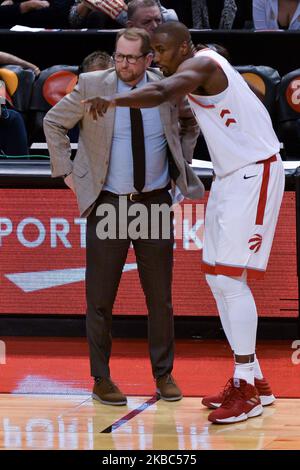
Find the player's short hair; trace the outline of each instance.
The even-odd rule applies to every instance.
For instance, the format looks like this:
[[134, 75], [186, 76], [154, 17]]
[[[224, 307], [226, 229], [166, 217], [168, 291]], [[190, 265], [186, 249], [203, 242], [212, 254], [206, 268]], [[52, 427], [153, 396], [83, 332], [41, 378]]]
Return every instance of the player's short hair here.
[[154, 33], [155, 35], [160, 34], [165, 34], [169, 37], [171, 37], [174, 42], [174, 44], [180, 44], [184, 42], [190, 43], [192, 39], [191, 40], [191, 35], [189, 29], [182, 23], [178, 21], [168, 21], [158, 26]]
[[128, 40], [135, 41], [141, 39], [142, 44], [141, 46], [141, 50], [142, 54], [147, 54], [151, 52], [152, 52], [149, 33], [145, 30], [140, 28], [138, 28], [132, 27], [134, 28], [121, 29], [118, 33], [116, 39], [116, 48], [118, 42], [121, 37], [123, 37]]

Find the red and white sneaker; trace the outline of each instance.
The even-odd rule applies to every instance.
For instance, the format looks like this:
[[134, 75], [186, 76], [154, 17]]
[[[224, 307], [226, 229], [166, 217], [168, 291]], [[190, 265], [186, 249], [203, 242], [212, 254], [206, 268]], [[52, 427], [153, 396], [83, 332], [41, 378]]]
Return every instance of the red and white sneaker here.
[[217, 424], [225, 424], [234, 423], [247, 420], [249, 418], [258, 416], [262, 414], [263, 408], [256, 388], [242, 379], [233, 378], [229, 380], [225, 390], [225, 394], [221, 406], [210, 413], [207, 420]]
[[[254, 385], [257, 390], [259, 394], [262, 406], [267, 406], [272, 404], [276, 399], [272, 392], [271, 388], [265, 378], [261, 379], [254, 378]], [[224, 396], [225, 388], [217, 395], [209, 396], [205, 396], [202, 400], [202, 404], [210, 409], [215, 409], [221, 406]]]
[[254, 386], [255, 386], [259, 394], [262, 406], [267, 406], [272, 404], [276, 399], [272, 392], [272, 391], [268, 383], [265, 378], [259, 379], [255, 378], [254, 382]]

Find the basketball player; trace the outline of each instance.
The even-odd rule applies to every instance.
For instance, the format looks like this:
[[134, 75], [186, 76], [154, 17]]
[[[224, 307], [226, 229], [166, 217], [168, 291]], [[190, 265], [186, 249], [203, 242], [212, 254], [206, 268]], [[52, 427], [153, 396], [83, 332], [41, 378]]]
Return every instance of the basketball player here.
[[142, 108], [157, 106], [164, 102], [187, 95], [206, 141], [214, 168], [215, 179], [212, 185], [206, 211], [203, 256], [203, 270], [216, 302], [223, 328], [233, 352], [235, 363], [233, 376], [219, 395], [204, 398], [202, 403], [209, 408], [215, 408], [207, 418], [214, 423], [233, 423], [260, 415], [263, 410], [262, 405], [271, 404], [275, 399], [267, 382], [263, 377], [255, 352], [257, 323], [257, 312], [255, 302], [247, 282], [250, 278], [262, 278], [266, 270], [284, 189], [284, 171], [279, 152], [279, 143], [272, 126], [270, 118], [264, 106], [251, 90], [245, 81], [226, 59], [211, 49], [194, 50], [188, 29], [181, 23], [170, 22], [159, 26], [153, 37], [152, 46], [155, 51], [155, 60], [165, 76], [170, 78], [147, 85], [141, 89], [112, 97], [99, 97], [86, 100], [89, 110], [95, 119], [104, 114], [109, 106], [124, 106]]

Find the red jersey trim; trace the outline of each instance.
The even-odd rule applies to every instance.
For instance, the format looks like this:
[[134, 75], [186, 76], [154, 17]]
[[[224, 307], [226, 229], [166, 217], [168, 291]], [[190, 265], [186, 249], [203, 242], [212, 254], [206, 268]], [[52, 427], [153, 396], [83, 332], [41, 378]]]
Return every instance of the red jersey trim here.
[[258, 160], [257, 164], [263, 164], [264, 166], [262, 181], [260, 192], [257, 209], [256, 219], [255, 223], [257, 224], [255, 225], [263, 225], [265, 211], [267, 200], [268, 188], [270, 173], [270, 166], [272, 162], [277, 161], [277, 159], [276, 155], [274, 155], [269, 158], [265, 160], [259, 161]]
[[264, 275], [265, 275], [265, 271], [255, 270], [257, 269], [246, 267], [248, 266], [242, 267], [237, 267], [225, 265], [215, 264], [217, 265], [210, 265], [202, 261], [201, 268], [202, 272], [206, 274], [215, 275], [223, 275], [231, 277], [240, 277], [245, 269], [247, 270], [247, 279], [263, 279]]
[[205, 108], [206, 109], [210, 109], [215, 108], [215, 105], [211, 104], [212, 105], [205, 105], [196, 100], [191, 94], [188, 94], [189, 99], [201, 107]]

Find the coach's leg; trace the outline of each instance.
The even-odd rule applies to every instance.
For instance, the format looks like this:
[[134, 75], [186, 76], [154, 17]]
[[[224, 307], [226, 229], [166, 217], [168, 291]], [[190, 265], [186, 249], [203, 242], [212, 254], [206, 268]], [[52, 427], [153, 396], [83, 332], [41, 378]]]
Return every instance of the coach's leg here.
[[[100, 220], [100, 217], [96, 216], [96, 207], [87, 219], [86, 268], [86, 285], [87, 315], [86, 320], [87, 336], [90, 352], [91, 376], [110, 378], [109, 361], [112, 343], [111, 335], [112, 310], [122, 272], [126, 259], [130, 241], [126, 239], [119, 240], [112, 236], [106, 239], [100, 239], [97, 235], [96, 230], [97, 224]], [[113, 206], [117, 204], [119, 200], [107, 197], [101, 197], [101, 203], [109, 203]]]
[[[145, 296], [148, 309], [148, 336], [150, 357], [152, 366], [152, 371], [155, 378], [171, 373], [173, 368], [174, 352], [174, 326], [172, 302], [172, 293], [173, 247], [174, 242], [173, 227], [173, 215], [170, 208], [171, 200], [168, 192], [155, 196], [144, 204], [148, 211], [149, 221], [149, 235], [148, 239], [138, 239], [133, 242], [138, 266], [139, 275]], [[163, 215], [157, 220], [149, 213], [155, 204], [161, 208]], [[162, 230], [163, 224], [166, 230]]]

